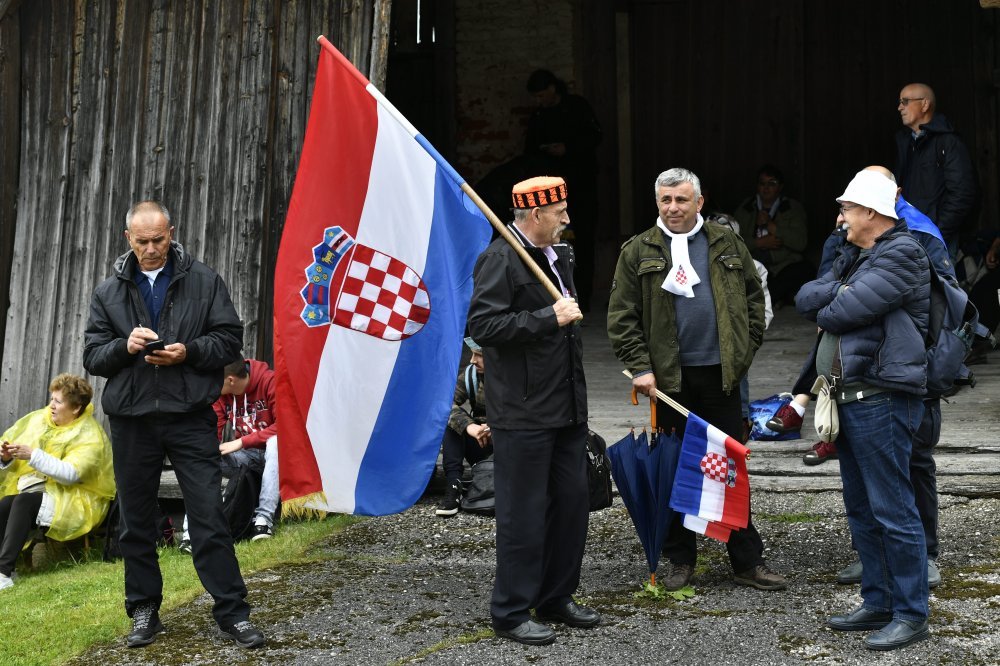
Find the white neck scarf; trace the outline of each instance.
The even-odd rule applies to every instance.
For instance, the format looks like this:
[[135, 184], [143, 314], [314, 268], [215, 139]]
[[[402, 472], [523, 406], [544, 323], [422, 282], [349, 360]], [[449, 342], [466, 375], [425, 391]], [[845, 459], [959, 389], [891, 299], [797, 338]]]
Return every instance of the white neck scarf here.
[[689, 259], [688, 246], [689, 239], [700, 231], [704, 223], [704, 218], [698, 213], [696, 224], [691, 231], [684, 233], [672, 233], [661, 220], [657, 217], [657, 226], [672, 240], [670, 249], [673, 266], [660, 287], [671, 293], [688, 298], [694, 298], [693, 287], [701, 282], [700, 278]]

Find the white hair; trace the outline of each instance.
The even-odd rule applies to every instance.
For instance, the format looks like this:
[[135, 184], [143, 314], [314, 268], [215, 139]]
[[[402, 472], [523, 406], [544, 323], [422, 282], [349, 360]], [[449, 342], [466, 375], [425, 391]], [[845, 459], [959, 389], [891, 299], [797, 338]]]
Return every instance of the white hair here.
[[674, 167], [663, 172], [656, 178], [654, 186], [654, 195], [658, 195], [658, 190], [662, 187], [674, 187], [686, 182], [691, 184], [693, 188], [695, 199], [701, 197], [701, 188], [700, 179], [692, 172], [686, 168]]

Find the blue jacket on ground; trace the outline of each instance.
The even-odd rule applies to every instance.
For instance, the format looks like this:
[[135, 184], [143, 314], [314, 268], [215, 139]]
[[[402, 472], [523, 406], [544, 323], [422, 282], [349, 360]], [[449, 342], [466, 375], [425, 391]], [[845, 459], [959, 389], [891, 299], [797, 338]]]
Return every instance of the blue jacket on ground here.
[[848, 244], [843, 247], [829, 271], [819, 278], [804, 285], [796, 297], [796, 306], [799, 312], [819, 325], [822, 330], [840, 336], [840, 353], [843, 370], [842, 383], [862, 383], [918, 395], [926, 394], [926, 358], [924, 341], [927, 333], [930, 289], [929, 263], [926, 252], [907, 230], [906, 222], [902, 220], [877, 239], [869, 254], [859, 258], [861, 248]]

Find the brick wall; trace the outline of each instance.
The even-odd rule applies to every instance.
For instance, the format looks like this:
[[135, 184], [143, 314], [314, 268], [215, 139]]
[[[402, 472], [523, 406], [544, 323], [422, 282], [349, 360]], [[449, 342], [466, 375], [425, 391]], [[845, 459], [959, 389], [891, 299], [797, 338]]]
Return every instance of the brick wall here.
[[546, 68], [565, 81], [571, 92], [579, 92], [574, 85], [573, 30], [574, 0], [527, 1], [495, 0], [463, 0], [455, 3], [456, 72], [456, 168], [472, 184], [494, 167], [522, 153], [525, 123], [534, 107], [533, 99], [525, 89], [527, 78], [534, 69]]

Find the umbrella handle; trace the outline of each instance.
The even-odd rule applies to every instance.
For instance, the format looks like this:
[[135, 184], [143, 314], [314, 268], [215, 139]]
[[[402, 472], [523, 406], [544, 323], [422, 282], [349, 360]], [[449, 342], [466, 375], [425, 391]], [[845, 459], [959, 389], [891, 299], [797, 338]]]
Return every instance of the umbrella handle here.
[[650, 398], [650, 421], [652, 430], [654, 434], [657, 432], [657, 416], [656, 403], [654, 398]]
[[631, 404], [635, 406], [639, 405], [638, 404], [637, 391], [634, 387], [631, 393]]

